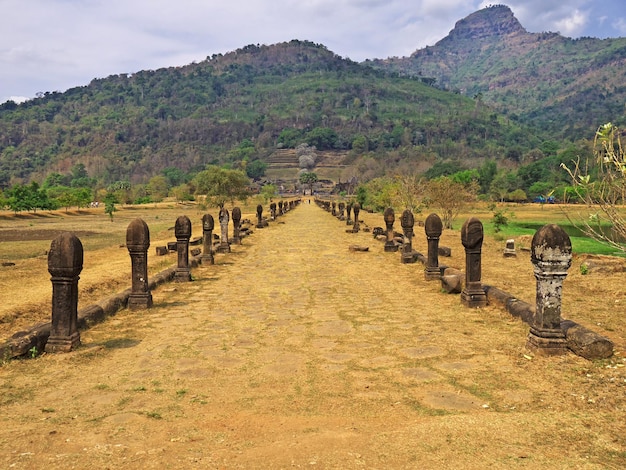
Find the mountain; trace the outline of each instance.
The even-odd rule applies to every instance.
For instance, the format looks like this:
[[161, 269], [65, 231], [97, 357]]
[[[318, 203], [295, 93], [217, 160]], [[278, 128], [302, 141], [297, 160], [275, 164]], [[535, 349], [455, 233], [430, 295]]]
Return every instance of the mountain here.
[[480, 97], [485, 103], [514, 120], [541, 128], [555, 137], [575, 140], [592, 135], [597, 126], [608, 121], [626, 124], [624, 105], [626, 101], [626, 38], [600, 39], [590, 38], [570, 39], [553, 32], [529, 33], [518, 21], [508, 6], [496, 5], [480, 10], [458, 21], [451, 33], [434, 45], [416, 51], [409, 57], [367, 61], [372, 66], [409, 76], [426, 77], [439, 88], [450, 90], [472, 97]]
[[540, 146], [541, 140], [528, 129], [502, 117], [476, 100], [428, 86], [422, 77], [406, 77], [341, 58], [321, 45], [296, 40], [271, 46], [250, 45], [227, 54], [214, 55], [199, 63], [95, 79], [88, 85], [70, 89], [63, 93], [45, 93], [42, 97], [20, 104], [8, 102], [0, 106], [0, 188], [34, 179], [41, 182], [51, 172], [66, 174], [79, 162], [90, 175], [105, 185], [117, 181], [143, 182], [171, 166], [188, 173], [201, 170], [208, 164], [225, 164], [239, 169], [256, 160], [267, 161], [277, 149], [294, 147], [304, 141], [324, 151], [344, 152], [346, 165], [365, 155], [380, 168], [392, 168], [402, 161], [433, 161], [439, 158], [452, 158], [469, 162], [503, 158], [513, 147], [522, 154]]

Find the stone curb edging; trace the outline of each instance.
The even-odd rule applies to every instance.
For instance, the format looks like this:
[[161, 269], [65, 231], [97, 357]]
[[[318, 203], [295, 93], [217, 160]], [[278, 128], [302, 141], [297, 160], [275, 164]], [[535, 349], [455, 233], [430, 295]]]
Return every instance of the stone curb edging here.
[[[34, 347], [38, 353], [43, 351], [51, 331], [51, 322], [37, 324], [29, 329], [16, 332], [0, 348], [0, 357], [5, 360], [27, 355]], [[120, 310], [126, 307], [132, 290], [129, 288], [121, 292], [111, 295], [96, 303], [78, 311], [78, 321], [77, 325], [79, 330], [85, 330], [103, 321], [108, 317], [114, 315]], [[160, 285], [172, 281], [176, 272], [176, 265], [158, 273], [149, 279], [149, 290], [155, 289]], [[201, 263], [201, 254], [190, 259], [190, 267], [198, 267]]]
[[[575, 354], [589, 360], [610, 358], [613, 354], [613, 342], [609, 339], [570, 320], [561, 320], [560, 326], [565, 336], [567, 348]], [[487, 285], [481, 285], [486, 295], [488, 304], [497, 304], [504, 308], [511, 316], [519, 318], [528, 325], [532, 324], [535, 308], [529, 304], [516, 298], [512, 295], [495, 287]], [[464, 271], [440, 265], [442, 289], [448, 293], [459, 294], [463, 283]], [[417, 253], [417, 260], [425, 265], [427, 260], [424, 255]]]
[[[561, 328], [565, 334], [568, 349], [569, 349], [575, 354], [589, 360], [598, 359], [605, 359], [613, 356], [613, 342], [609, 339], [570, 320], [561, 320]], [[527, 324], [531, 323], [535, 310], [532, 305], [518, 299], [506, 292], [493, 286], [483, 285], [489, 303], [501, 305], [511, 316], [519, 318]]]

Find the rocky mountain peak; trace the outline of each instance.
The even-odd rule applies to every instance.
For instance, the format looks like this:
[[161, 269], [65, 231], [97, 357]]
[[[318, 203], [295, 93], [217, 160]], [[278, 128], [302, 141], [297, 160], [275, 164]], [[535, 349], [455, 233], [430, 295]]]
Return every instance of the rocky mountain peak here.
[[473, 13], [457, 22], [454, 28], [444, 40], [465, 40], [469, 39], [476, 40], [488, 38], [507, 36], [527, 32], [514, 15], [510, 8], [505, 5], [493, 5]]

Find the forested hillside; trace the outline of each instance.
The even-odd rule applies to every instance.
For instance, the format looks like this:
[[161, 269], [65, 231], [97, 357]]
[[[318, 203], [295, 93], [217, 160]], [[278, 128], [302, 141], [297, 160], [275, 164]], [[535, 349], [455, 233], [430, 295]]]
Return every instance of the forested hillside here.
[[18, 105], [10, 101], [0, 106], [0, 188], [36, 180], [41, 182], [52, 172], [68, 174], [77, 163], [102, 186], [118, 181], [141, 183], [169, 168], [190, 172], [201, 170], [208, 164], [227, 164], [233, 168], [244, 168], [255, 160], [263, 161], [278, 148], [295, 146], [304, 142], [323, 150], [348, 150], [348, 164], [366, 155], [377, 160], [387, 169], [406, 161], [451, 159], [473, 165], [485, 159], [520, 161], [524, 155], [541, 147], [543, 139], [532, 131], [498, 114], [481, 101], [434, 88], [420, 77], [406, 77], [341, 58], [320, 45], [298, 40], [270, 46], [251, 45], [224, 55], [214, 55], [201, 62], [184, 66], [109, 76], [61, 93], [46, 93], [38, 98]]
[[600, 123], [614, 122], [623, 127], [626, 122], [626, 38], [613, 38], [605, 39], [587, 38], [571, 39], [554, 32], [528, 33], [506, 5], [494, 5], [478, 11], [459, 21], [448, 35], [433, 46], [415, 51], [410, 57], [368, 61], [369, 65], [411, 76], [428, 77], [436, 87], [451, 90], [470, 97], [479, 97], [487, 104], [517, 122], [541, 128], [556, 138], [575, 140], [591, 135]]

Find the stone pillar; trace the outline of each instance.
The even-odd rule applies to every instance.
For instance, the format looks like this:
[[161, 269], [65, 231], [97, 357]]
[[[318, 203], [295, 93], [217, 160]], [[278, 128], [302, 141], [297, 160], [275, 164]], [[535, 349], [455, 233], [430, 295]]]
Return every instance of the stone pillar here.
[[219, 213], [218, 217], [220, 226], [220, 243], [218, 249], [219, 253], [230, 253], [230, 245], [228, 239], [228, 226], [230, 218], [228, 210], [222, 206]]
[[189, 262], [189, 242], [192, 230], [190, 219], [185, 215], [178, 217], [175, 223], [175, 236], [177, 240], [177, 257], [178, 262], [174, 279], [177, 282], [187, 282], [191, 281], [191, 278]]
[[275, 220], [276, 219], [276, 215], [277, 207], [275, 202], [273, 202], [270, 204], [270, 208], [271, 220]]
[[128, 300], [128, 307], [132, 310], [146, 309], [152, 307], [153, 301], [148, 282], [148, 260], [147, 255], [150, 244], [150, 239], [149, 228], [143, 219], [137, 218], [129, 224], [126, 234], [126, 245], [131, 258], [131, 276], [132, 282], [131, 293]]
[[206, 263], [212, 265], [214, 264], [213, 247], [213, 238], [214, 220], [213, 216], [209, 214], [205, 214], [202, 218], [203, 236], [203, 253], [201, 259], [203, 264]]
[[241, 223], [241, 219], [242, 215], [239, 207], [234, 207], [231, 212], [232, 219], [233, 225], [233, 232], [232, 243], [237, 245], [241, 245], [240, 231]]
[[393, 226], [395, 219], [395, 214], [393, 208], [387, 208], [384, 213], [384, 219], [386, 226], [386, 241], [384, 247], [384, 252], [398, 252], [398, 247], [394, 240], [394, 233]]
[[360, 209], [360, 205], [357, 201], [357, 203], [354, 203], [353, 208], [354, 221], [353, 228], [353, 232], [355, 233], [359, 232], [360, 228], [359, 219]]
[[428, 250], [427, 257], [427, 261], [424, 273], [427, 281], [441, 279], [441, 271], [438, 264], [438, 260], [439, 240], [443, 230], [443, 224], [438, 214], [432, 213], [425, 219], [425, 231], [427, 238]]
[[352, 207], [353, 207], [352, 203], [348, 203], [346, 206], [346, 225], [352, 225], [353, 221], [352, 222], [351, 215]]
[[64, 232], [53, 240], [48, 255], [48, 270], [51, 275], [52, 286], [53, 290], [52, 297], [52, 317], [50, 334], [45, 347], [45, 352], [69, 352], [80, 344], [80, 336], [77, 326], [78, 284], [79, 276], [83, 266], [83, 246], [79, 239], [73, 234], [69, 232]]
[[331, 206], [331, 215], [333, 216], [337, 216], [336, 207], [337, 207], [337, 203], [334, 201], [332, 201]]
[[339, 208], [339, 212], [338, 217], [340, 221], [344, 221], [345, 219], [344, 210], [345, 212], [345, 203], [341, 202], [340, 202], [338, 206]]
[[261, 204], [260, 204], [256, 206], [257, 222], [256, 228], [264, 228], [263, 220], [262, 216], [263, 208]]
[[403, 211], [401, 218], [401, 224], [403, 232], [403, 243], [401, 255], [401, 263], [411, 263], [415, 262], [416, 258], [413, 253], [412, 245], [412, 241], [414, 224], [414, 217], [412, 213], [409, 209]]
[[465, 248], [466, 257], [465, 278], [465, 286], [461, 294], [461, 301], [465, 306], [475, 308], [487, 306], [487, 297], [481, 283], [481, 252], [483, 240], [483, 226], [479, 219], [472, 217], [466, 221], [462, 227], [461, 234], [462, 243]]
[[281, 216], [283, 215], [283, 201], [279, 201], [278, 206], [278, 215]]
[[531, 245], [531, 260], [533, 264], [536, 281], [536, 308], [532, 319], [526, 347], [540, 354], [549, 355], [556, 355], [563, 354], [567, 351], [565, 335], [561, 327], [561, 305], [562, 285], [572, 261], [572, 248], [570, 239], [566, 232], [557, 225], [551, 224], [544, 226], [535, 233]]

